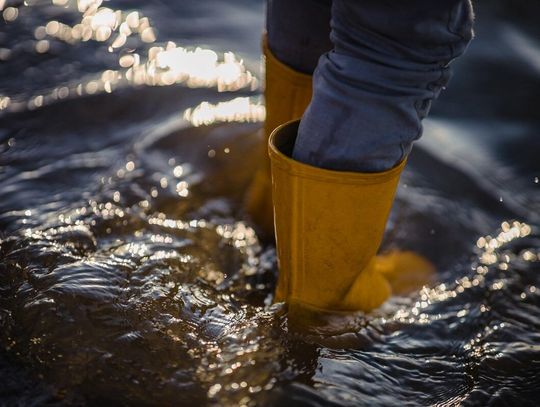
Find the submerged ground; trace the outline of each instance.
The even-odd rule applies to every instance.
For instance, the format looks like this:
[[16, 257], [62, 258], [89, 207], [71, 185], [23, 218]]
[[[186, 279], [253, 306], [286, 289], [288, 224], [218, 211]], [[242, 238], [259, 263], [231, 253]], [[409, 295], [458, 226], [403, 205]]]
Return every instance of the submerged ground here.
[[263, 1], [130, 1], [1, 1], [0, 43], [0, 405], [132, 404], [153, 405], [533, 405], [540, 394], [540, 192], [540, 114], [540, 41], [535, 19], [539, 7], [524, 2], [478, 1], [477, 36], [466, 56], [455, 65], [455, 77], [433, 110], [423, 139], [416, 147], [402, 181], [384, 245], [415, 250], [430, 258], [438, 267], [437, 282], [406, 297], [394, 298], [372, 315], [358, 315], [338, 332], [301, 335], [290, 329], [287, 314], [281, 305], [270, 305], [277, 272], [273, 246], [263, 246], [241, 210], [241, 196], [257, 164], [264, 108], [261, 101], [259, 38], [263, 21]]

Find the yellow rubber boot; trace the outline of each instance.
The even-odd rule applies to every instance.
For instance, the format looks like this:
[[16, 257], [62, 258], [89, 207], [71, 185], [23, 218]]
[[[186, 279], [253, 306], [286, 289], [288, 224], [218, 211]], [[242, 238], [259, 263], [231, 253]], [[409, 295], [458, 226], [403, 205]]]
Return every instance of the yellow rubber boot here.
[[261, 230], [266, 237], [274, 236], [272, 201], [272, 192], [270, 174], [270, 164], [267, 152], [267, 141], [270, 134], [277, 126], [302, 116], [311, 99], [312, 93], [312, 76], [298, 72], [277, 60], [269, 49], [265, 38], [263, 38], [263, 49], [266, 67], [265, 88], [266, 118], [264, 129], [265, 136], [263, 158], [246, 195], [246, 211]]
[[389, 255], [375, 256], [381, 243], [400, 175], [405, 165], [404, 161], [388, 171], [377, 173], [360, 173], [326, 170], [301, 163], [290, 158], [295, 141], [299, 121], [294, 121], [279, 127], [272, 134], [269, 141], [269, 152], [271, 163], [277, 250], [280, 270], [275, 300], [310, 309], [329, 311], [369, 311], [379, 306], [388, 298], [392, 291], [391, 281], [387, 278], [411, 273], [429, 278], [434, 269], [428, 261], [411, 252], [395, 252]]

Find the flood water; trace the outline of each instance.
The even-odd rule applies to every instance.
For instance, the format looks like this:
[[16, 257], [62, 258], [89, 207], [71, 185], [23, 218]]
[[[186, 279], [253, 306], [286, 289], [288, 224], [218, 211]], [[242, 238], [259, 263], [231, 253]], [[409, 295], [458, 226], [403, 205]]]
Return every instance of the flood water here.
[[384, 247], [412, 248], [437, 265], [436, 282], [405, 297], [395, 297], [370, 315], [354, 314], [337, 330], [323, 328], [302, 334], [291, 328], [285, 307], [271, 302], [277, 274], [274, 246], [263, 244], [241, 210], [242, 195], [258, 163], [264, 107], [261, 95], [259, 39], [264, 17], [262, 0], [117, 1], [81, 0], [0, 0], [0, 253], [0, 405], [440, 405], [535, 405], [540, 393], [540, 113], [540, 31], [535, 17], [540, 9], [534, 2], [478, 1], [476, 37], [466, 56], [455, 64], [455, 76], [435, 106], [405, 171], [388, 227]]

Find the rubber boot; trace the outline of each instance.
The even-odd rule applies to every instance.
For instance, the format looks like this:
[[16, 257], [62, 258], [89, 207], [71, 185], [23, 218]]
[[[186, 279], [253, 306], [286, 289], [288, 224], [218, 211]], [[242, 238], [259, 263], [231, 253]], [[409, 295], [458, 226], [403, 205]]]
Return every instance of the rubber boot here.
[[377, 173], [361, 173], [326, 170], [301, 163], [290, 158], [297, 132], [299, 120], [278, 127], [272, 134], [269, 141], [269, 152], [271, 165], [279, 275], [275, 301], [314, 310], [329, 311], [369, 311], [381, 305], [392, 293], [391, 283], [386, 277], [414, 271], [414, 275], [430, 276], [434, 270], [428, 261], [411, 252], [396, 252], [387, 256], [376, 256], [383, 237], [384, 230], [405, 161], [388, 171]]
[[274, 228], [272, 204], [272, 193], [270, 173], [270, 164], [267, 152], [267, 144], [269, 135], [276, 127], [293, 119], [301, 118], [311, 99], [312, 93], [312, 76], [298, 72], [279, 61], [268, 48], [265, 36], [262, 45], [265, 58], [266, 71], [265, 76], [265, 90], [266, 118], [264, 128], [264, 148], [262, 161], [247, 192], [245, 206], [247, 213], [260, 230], [265, 238], [274, 238]]

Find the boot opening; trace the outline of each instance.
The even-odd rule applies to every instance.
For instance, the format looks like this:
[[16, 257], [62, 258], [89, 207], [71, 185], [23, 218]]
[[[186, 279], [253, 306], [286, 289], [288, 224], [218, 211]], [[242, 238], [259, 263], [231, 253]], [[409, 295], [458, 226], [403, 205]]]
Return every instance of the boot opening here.
[[296, 121], [290, 122], [282, 127], [280, 127], [280, 131], [274, 133], [273, 140], [274, 145], [277, 150], [291, 159], [292, 155], [300, 121], [298, 120], [294, 120]]

